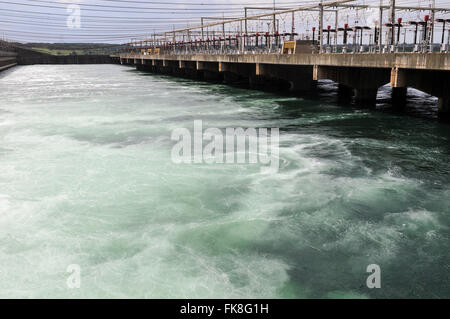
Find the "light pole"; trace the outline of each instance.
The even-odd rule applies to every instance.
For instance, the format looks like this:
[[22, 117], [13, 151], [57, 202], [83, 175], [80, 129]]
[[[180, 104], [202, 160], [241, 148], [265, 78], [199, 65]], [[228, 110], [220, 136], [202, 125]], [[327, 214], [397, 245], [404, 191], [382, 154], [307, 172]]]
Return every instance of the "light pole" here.
[[430, 24], [430, 52], [433, 52], [434, 33], [435, 25], [435, 0], [433, 0], [432, 3], [431, 19]]
[[395, 0], [390, 0], [390, 21], [391, 25], [390, 40], [390, 44], [393, 45], [394, 45], [395, 39]]
[[383, 7], [382, 9], [383, 4], [383, 0], [380, 0], [379, 24], [379, 33], [378, 40], [379, 48], [379, 52], [382, 53], [382, 37], [383, 19]]
[[276, 13], [275, 15], [276, 9], [276, 0], [273, 0], [273, 14], [274, 12], [273, 17], [273, 41], [275, 42], [276, 26]]
[[319, 53], [322, 53], [323, 49], [323, 23], [324, 15], [323, 0], [321, 0], [319, 5], [320, 9], [319, 26]]

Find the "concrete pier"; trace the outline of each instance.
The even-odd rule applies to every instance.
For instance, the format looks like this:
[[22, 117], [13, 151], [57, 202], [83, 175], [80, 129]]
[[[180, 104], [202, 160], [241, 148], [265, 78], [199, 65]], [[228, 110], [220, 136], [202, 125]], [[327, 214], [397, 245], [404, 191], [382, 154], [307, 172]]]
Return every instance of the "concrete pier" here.
[[355, 91], [355, 104], [359, 106], [374, 107], [376, 103], [377, 94], [378, 92], [378, 88], [363, 88], [359, 87], [361, 88], [355, 88], [354, 93]]
[[438, 101], [438, 116], [441, 121], [444, 122], [450, 123], [450, 97], [440, 97]]
[[352, 88], [354, 92], [355, 102], [358, 106], [375, 107], [378, 88], [389, 82], [389, 78], [390, 74], [388, 70], [380, 68], [374, 69], [369, 72], [365, 68], [355, 67], [354, 68], [346, 67], [341, 68], [325, 66], [314, 66], [314, 79], [320, 80], [323, 79], [330, 79], [339, 84], [339, 89], [342, 97], [349, 99], [351, 90]]
[[[17, 61], [16, 56], [4, 56], [0, 56], [0, 72], [3, 71], [4, 71], [17, 65]], [[4, 54], [7, 55], [6, 51]], [[10, 54], [12, 55], [12, 53]]]
[[124, 64], [145, 65], [149, 64], [153, 66], [152, 71], [179, 76], [189, 76], [211, 81], [225, 82], [230, 84], [245, 81], [252, 87], [266, 89], [284, 89], [300, 94], [313, 90], [318, 80], [331, 80], [339, 84], [338, 96], [340, 101], [350, 101], [353, 96], [357, 105], [368, 107], [373, 107], [376, 103], [378, 89], [389, 82], [393, 88], [392, 101], [395, 108], [400, 111], [405, 108], [407, 88], [412, 87], [430, 94], [439, 98], [439, 115], [442, 120], [448, 118], [448, 112], [450, 85], [450, 53], [400, 53], [374, 54], [368, 53], [362, 54], [302, 53], [300, 54], [190, 54], [181, 55], [173, 54], [157, 54], [153, 55], [127, 54], [111, 57], [115, 62]]
[[399, 111], [403, 111], [406, 106], [407, 100], [407, 87], [394, 87], [392, 91], [392, 104], [395, 110]]
[[13, 52], [8, 52], [0, 51], [0, 72], [5, 71], [17, 65], [17, 57], [15, 53]]
[[[401, 69], [394, 67], [391, 72], [391, 85], [394, 90], [408, 87], [412, 87], [439, 98], [438, 107], [438, 111], [439, 119], [442, 121], [448, 122], [449, 105], [450, 95], [450, 73], [447, 68], [440, 70], [407, 69]], [[407, 94], [405, 92], [397, 91], [400, 96], [399, 98], [403, 99], [403, 94]]]
[[313, 90], [315, 82], [313, 78], [313, 66], [289, 66], [283, 65], [261, 64], [257, 63], [255, 71], [257, 76], [268, 78], [277, 79], [283, 80], [289, 83], [289, 90], [292, 92], [303, 92]]
[[348, 103], [351, 101], [354, 94], [354, 89], [350, 87], [343, 84], [338, 84], [338, 101], [344, 103]]

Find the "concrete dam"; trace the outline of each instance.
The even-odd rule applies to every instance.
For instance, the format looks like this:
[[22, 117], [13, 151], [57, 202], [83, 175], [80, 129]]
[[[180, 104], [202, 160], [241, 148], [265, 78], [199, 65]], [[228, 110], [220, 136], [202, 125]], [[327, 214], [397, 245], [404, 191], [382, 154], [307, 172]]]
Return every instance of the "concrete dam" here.
[[6, 51], [0, 51], [0, 71], [3, 71], [17, 65], [51, 64], [108, 64], [113, 62], [112, 58], [107, 55], [52, 55], [25, 48], [13, 47]]
[[4, 51], [0, 51], [0, 72], [8, 69], [17, 65], [17, 54], [14, 52]]
[[268, 83], [285, 82], [289, 87], [290, 91], [300, 93], [313, 90], [318, 80], [331, 80], [339, 84], [339, 95], [345, 99], [349, 99], [353, 97], [359, 106], [375, 106], [378, 89], [389, 82], [393, 89], [392, 97], [394, 106], [400, 109], [404, 107], [406, 103], [407, 88], [411, 87], [439, 98], [438, 106], [440, 121], [450, 121], [450, 53], [373, 53], [359, 54], [325, 53], [275, 54], [172, 54], [167, 52], [163, 54], [128, 53], [112, 56], [113, 62], [135, 66], [138, 70], [182, 76], [187, 76], [199, 79], [222, 81], [226, 83], [232, 83], [236, 81], [248, 81], [251, 87], [263, 87]]

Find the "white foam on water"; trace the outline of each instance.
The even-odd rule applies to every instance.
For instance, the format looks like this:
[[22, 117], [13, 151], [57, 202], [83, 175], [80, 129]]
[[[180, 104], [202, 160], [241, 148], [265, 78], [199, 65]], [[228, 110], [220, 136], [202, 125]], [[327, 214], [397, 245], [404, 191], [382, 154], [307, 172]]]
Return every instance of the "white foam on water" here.
[[[423, 180], [409, 176], [395, 163], [381, 170], [372, 166], [366, 155], [353, 151], [360, 145], [383, 146], [383, 141], [329, 136], [320, 124], [302, 133], [302, 123], [324, 123], [331, 119], [348, 119], [368, 116], [367, 112], [314, 114], [306, 112], [305, 119], [290, 118], [276, 119], [283, 111], [282, 103], [295, 103], [296, 99], [236, 90], [234, 95], [226, 88], [173, 81], [163, 77], [139, 76], [123, 66], [31, 66], [20, 68], [0, 80], [0, 96], [6, 103], [0, 135], [4, 152], [0, 152], [0, 297], [47, 297], [242, 298], [303, 297], [344, 298], [349, 296], [370, 297], [370, 293], [353, 289], [368, 263], [376, 261], [387, 267], [399, 261], [397, 254], [404, 252], [405, 244], [413, 245], [415, 238], [427, 238], [429, 245], [444, 241], [447, 228], [442, 222], [442, 212], [417, 208], [417, 203], [412, 204], [414, 194], [424, 191]], [[280, 131], [280, 172], [261, 172], [259, 165], [174, 165], [170, 159], [170, 131], [177, 127], [192, 127], [194, 119], [204, 119], [207, 127], [298, 127], [294, 130]], [[67, 267], [71, 264], [80, 264], [82, 272], [82, 288], [77, 290], [66, 289]], [[313, 102], [299, 99], [299, 108]], [[261, 96], [253, 101], [246, 94]], [[20, 82], [22, 91], [12, 90]]]

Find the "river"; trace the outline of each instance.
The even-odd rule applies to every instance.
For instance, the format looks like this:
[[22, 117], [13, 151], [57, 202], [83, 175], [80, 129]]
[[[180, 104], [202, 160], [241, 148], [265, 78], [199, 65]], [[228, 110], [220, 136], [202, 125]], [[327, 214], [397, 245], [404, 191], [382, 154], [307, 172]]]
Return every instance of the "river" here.
[[[449, 298], [450, 180], [450, 126], [438, 123], [431, 107], [434, 99], [412, 91], [408, 116], [391, 113], [383, 100], [389, 89], [380, 90], [382, 112], [336, 105], [335, 85], [322, 82], [319, 97], [302, 98], [145, 73], [120, 65], [37, 65], [12, 68], [0, 76], [0, 297], [85, 298]], [[175, 164], [171, 159], [171, 131], [179, 127], [192, 128], [195, 120], [202, 120], [204, 127], [280, 128], [280, 167], [278, 172], [261, 171], [260, 164]], [[366, 287], [367, 265], [378, 264], [381, 270], [381, 289]], [[68, 265], [79, 265], [80, 288], [68, 289]]]

